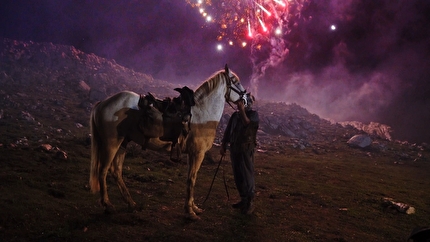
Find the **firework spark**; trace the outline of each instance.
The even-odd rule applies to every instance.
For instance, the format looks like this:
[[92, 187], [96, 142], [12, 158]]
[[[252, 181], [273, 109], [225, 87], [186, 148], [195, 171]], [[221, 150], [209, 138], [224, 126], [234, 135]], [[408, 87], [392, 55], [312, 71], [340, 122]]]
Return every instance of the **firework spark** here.
[[256, 2], [255, 3], [256, 5], [268, 15], [266, 16], [269, 16], [270, 18], [271, 14], [266, 8], [265, 8], [260, 4]]
[[262, 28], [263, 32], [267, 32], [268, 30], [265, 24], [259, 16], [258, 19], [258, 20]]

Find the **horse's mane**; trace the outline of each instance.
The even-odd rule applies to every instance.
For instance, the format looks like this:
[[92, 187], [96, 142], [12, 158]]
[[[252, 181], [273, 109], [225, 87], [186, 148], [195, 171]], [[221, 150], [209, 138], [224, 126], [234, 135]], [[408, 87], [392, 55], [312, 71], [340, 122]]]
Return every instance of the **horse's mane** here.
[[[194, 94], [194, 98], [196, 102], [200, 102], [200, 100], [207, 96], [216, 88], [217, 88], [220, 82], [224, 78], [224, 70], [221, 70], [216, 72], [204, 82], [197, 88]], [[235, 73], [230, 71], [236, 78], [238, 81], [239, 79]]]
[[194, 94], [195, 101], [198, 102], [204, 97], [205, 97], [216, 88], [219, 84], [221, 79], [222, 79], [224, 70], [221, 70], [216, 72], [199, 86], [196, 90]]

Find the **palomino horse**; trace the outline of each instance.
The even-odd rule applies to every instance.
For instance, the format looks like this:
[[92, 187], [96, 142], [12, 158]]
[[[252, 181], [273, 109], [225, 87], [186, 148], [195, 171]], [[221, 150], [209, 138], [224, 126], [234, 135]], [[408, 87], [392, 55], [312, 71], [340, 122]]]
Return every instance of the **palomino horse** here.
[[[116, 181], [122, 195], [130, 208], [134, 209], [136, 204], [133, 200], [122, 178], [122, 169], [125, 156], [125, 149], [127, 142], [133, 141], [140, 145], [146, 139], [138, 129], [138, 118], [135, 113], [139, 113], [138, 107], [139, 95], [132, 92], [121, 92], [99, 103], [93, 108], [90, 119], [91, 129], [91, 168], [89, 181], [92, 192], [100, 191], [101, 201], [107, 212], [115, 210], [108, 197], [106, 179], [109, 170]], [[203, 211], [194, 203], [194, 189], [198, 171], [204, 158], [205, 152], [211, 148], [216, 134], [216, 129], [222, 115], [225, 101], [234, 102], [242, 98], [246, 91], [240, 83], [238, 76], [230, 71], [226, 64], [225, 69], [217, 72], [197, 88], [194, 94], [195, 105], [191, 107], [191, 114], [190, 129], [187, 136], [180, 138], [179, 145], [183, 152], [188, 154], [188, 171], [185, 206], [184, 206], [186, 217], [193, 220], [200, 219], [197, 215]], [[156, 150], [163, 143], [157, 138], [150, 138], [146, 148]], [[168, 142], [166, 147], [170, 147]]]

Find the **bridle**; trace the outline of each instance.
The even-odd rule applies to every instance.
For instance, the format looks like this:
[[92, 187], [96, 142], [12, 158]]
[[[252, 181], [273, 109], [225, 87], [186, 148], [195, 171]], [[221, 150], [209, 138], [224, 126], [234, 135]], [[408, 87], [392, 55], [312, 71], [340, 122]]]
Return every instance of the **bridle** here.
[[234, 82], [232, 79], [232, 75], [231, 77], [226, 71], [222, 73], [225, 75], [226, 79], [227, 87], [227, 91], [225, 95], [225, 99], [228, 104], [234, 109], [234, 107], [232, 106], [230, 101], [229, 98], [231, 91], [233, 91], [239, 95], [240, 97], [238, 100], [242, 98], [246, 95], [246, 90], [242, 91], [239, 89], [237, 85], [238, 81]]

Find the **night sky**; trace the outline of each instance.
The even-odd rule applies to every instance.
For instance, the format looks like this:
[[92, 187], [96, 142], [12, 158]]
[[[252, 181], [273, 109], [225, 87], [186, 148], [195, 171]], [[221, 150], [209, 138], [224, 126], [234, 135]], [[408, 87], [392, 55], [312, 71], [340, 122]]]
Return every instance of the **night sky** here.
[[[394, 137], [415, 142], [430, 141], [430, 36], [430, 0], [314, 0], [305, 2], [300, 14], [290, 19], [289, 33], [282, 36], [282, 49], [278, 50], [276, 42], [262, 42], [258, 51], [251, 44], [246, 47], [228, 46], [221, 51], [216, 50], [217, 39], [220, 29], [217, 24], [207, 24], [198, 11], [183, 0], [156, 0], [152, 1], [134, 0], [96, 0], [92, 1], [76, 0], [5, 0], [0, 3], [0, 36], [20, 40], [72, 45], [85, 52], [111, 59], [127, 67], [179, 85], [199, 85], [207, 77], [228, 63], [231, 69], [237, 73], [246, 87], [253, 91], [257, 98], [298, 104], [319, 116], [337, 121], [354, 120], [365, 122], [374, 121], [390, 125], [394, 130]], [[225, 4], [237, 2], [229, 0]]]

